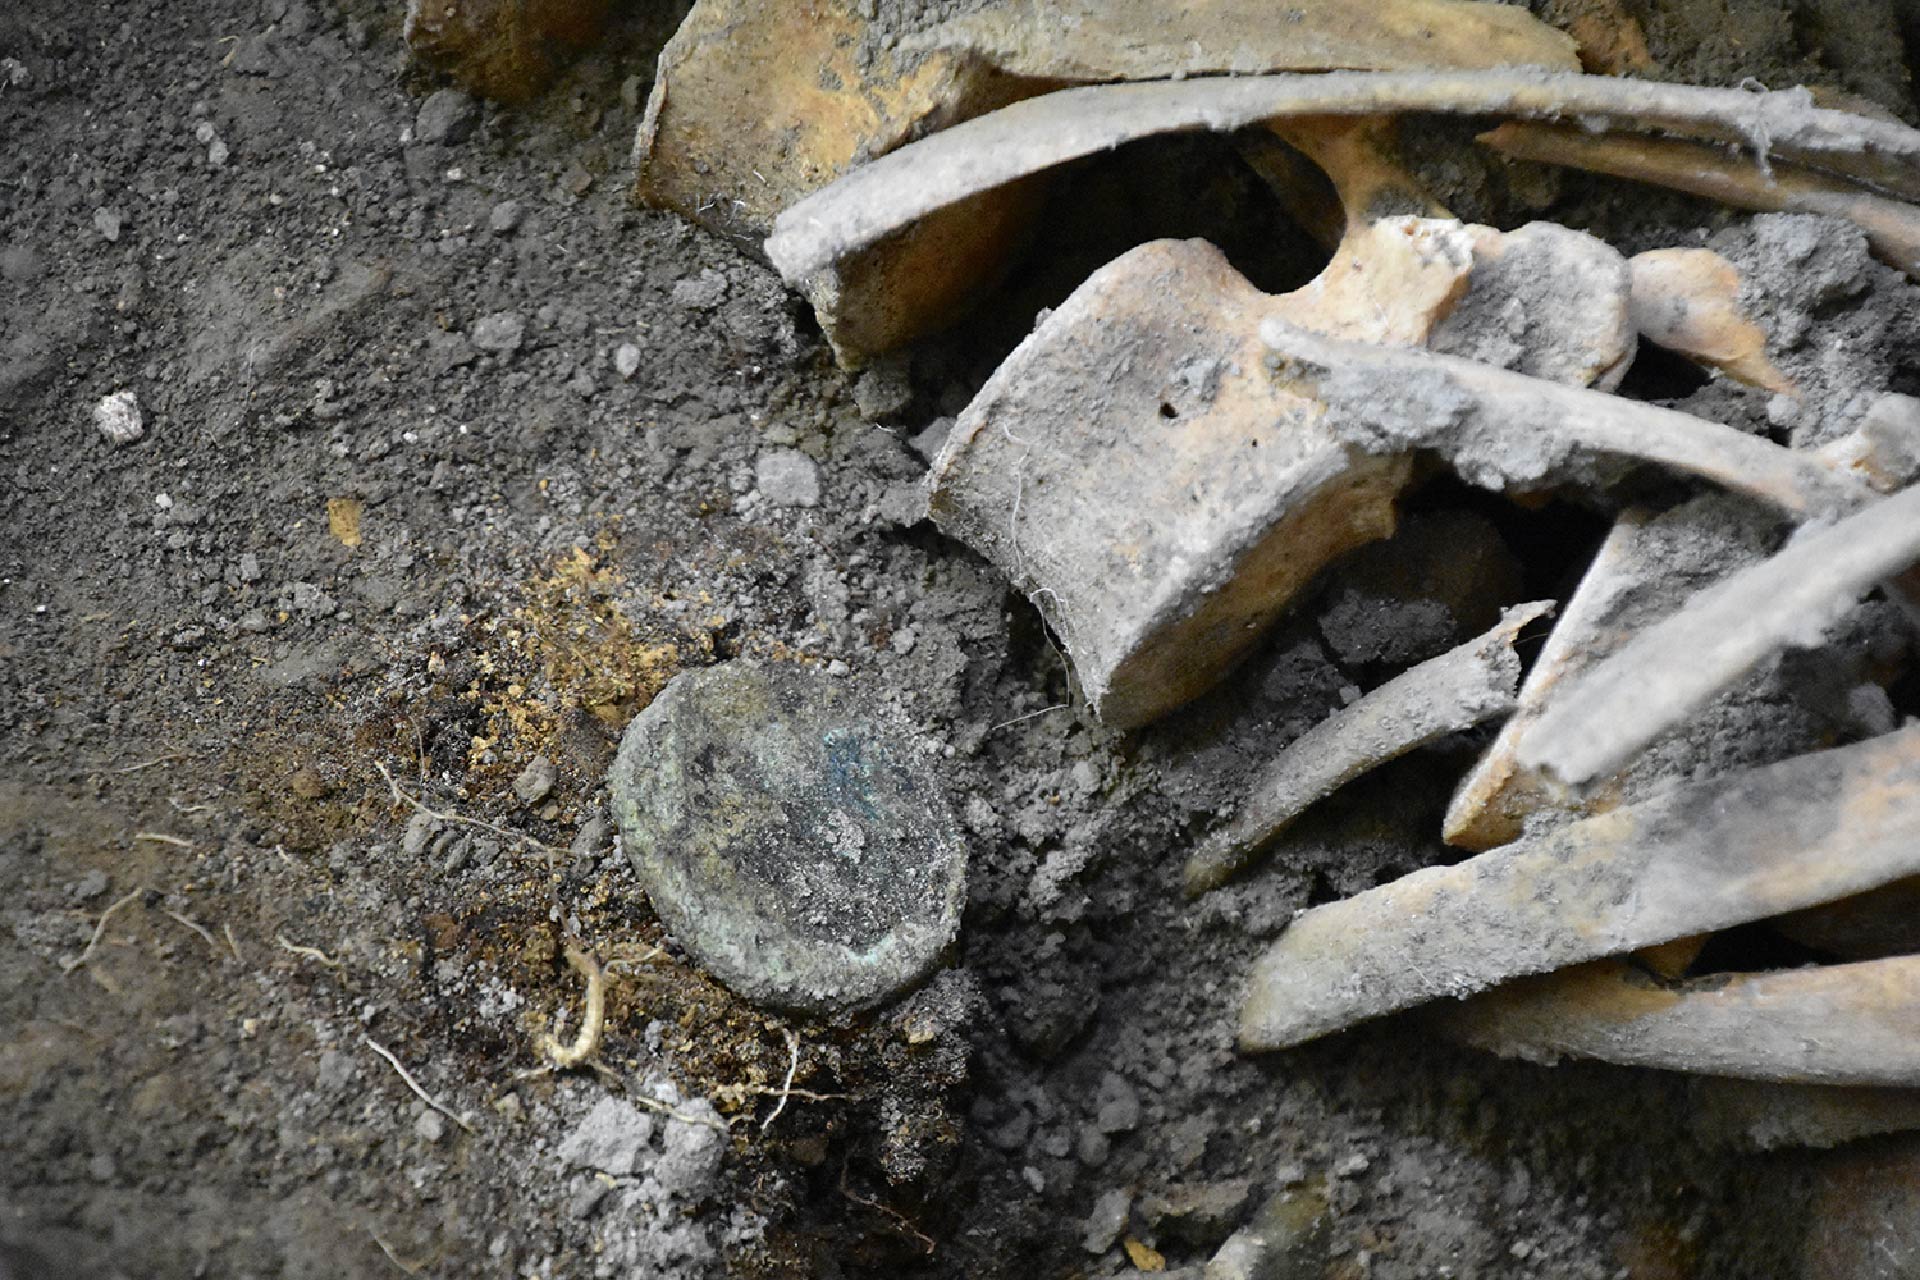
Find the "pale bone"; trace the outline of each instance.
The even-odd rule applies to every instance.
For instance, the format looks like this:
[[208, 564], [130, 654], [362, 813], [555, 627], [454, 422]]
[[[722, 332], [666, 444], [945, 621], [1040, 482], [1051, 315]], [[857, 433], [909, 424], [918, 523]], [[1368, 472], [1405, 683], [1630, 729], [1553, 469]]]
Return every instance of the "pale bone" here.
[[1709, 1143], [1746, 1149], [1769, 1150], [1793, 1147], [1829, 1148], [1871, 1136], [1920, 1129], [1920, 1090], [1789, 1084], [1720, 1077], [1697, 1077], [1689, 1082], [1695, 1132]]
[[1780, 163], [1763, 169], [1716, 146], [1682, 140], [1628, 136], [1594, 136], [1566, 126], [1511, 122], [1481, 136], [1478, 140], [1510, 158], [1563, 165], [1667, 187], [1751, 211], [1813, 213], [1841, 218], [1859, 227], [1878, 257], [1920, 280], [1920, 207], [1863, 190], [1845, 179]]
[[1578, 785], [1617, 768], [1636, 752], [1780, 649], [1818, 644], [1825, 630], [1880, 580], [1902, 573], [1920, 559], [1920, 486], [1879, 501], [1824, 528], [1804, 532], [1779, 553], [1703, 591], [1678, 612], [1634, 638], [1554, 700], [1519, 750], [1520, 765]]
[[1907, 197], [1920, 196], [1920, 130], [1814, 106], [1805, 90], [1760, 93], [1523, 70], [1483, 72], [1338, 72], [1086, 86], [1028, 99], [913, 142], [847, 174], [781, 213], [765, 246], [770, 259], [788, 282], [797, 282], [947, 206], [1032, 174], [1145, 137], [1194, 130], [1226, 131], [1285, 117], [1425, 112], [1575, 118], [1601, 127], [1620, 122], [1752, 145], [1761, 153], [1815, 164]]
[[1424, 869], [1377, 889], [1303, 913], [1257, 962], [1240, 1021], [1240, 1044], [1248, 1051], [1283, 1048], [1437, 998], [1469, 996], [1501, 982], [1829, 901], [1920, 872], [1920, 729], [1911, 729], [1700, 784], [1688, 785], [1449, 866]]
[[1502, 1056], [1550, 1064], [1567, 1057], [1594, 1058], [1618, 1064], [1773, 1081], [1864, 1086], [1914, 1087], [1920, 1080], [1920, 957], [1902, 956], [1858, 963], [1753, 974], [1718, 974], [1665, 987], [1626, 961], [1608, 960], [1520, 980], [1435, 1012], [1449, 1034]]
[[[1060, 638], [1086, 698], [1105, 723], [1142, 724], [1209, 688], [1246, 651], [1291, 598], [1333, 557], [1393, 530], [1392, 502], [1410, 474], [1405, 457], [1369, 457], [1325, 432], [1318, 403], [1275, 385], [1262, 370], [1259, 324], [1273, 317], [1372, 342], [1421, 342], [1436, 331], [1488, 259], [1508, 243], [1531, 244], [1532, 228], [1509, 235], [1453, 223], [1399, 217], [1351, 231], [1327, 268], [1299, 291], [1274, 297], [1258, 292], [1209, 245], [1168, 241], [1140, 246], [1095, 273], [1007, 359], [961, 416], [929, 475], [931, 512], [938, 525], [994, 562], [1035, 603]], [[1592, 293], [1591, 305], [1537, 327], [1576, 354], [1557, 363], [1570, 378], [1618, 363], [1626, 336], [1624, 261], [1598, 241], [1566, 232], [1616, 269], [1583, 271], [1567, 288]]]
[[1741, 308], [1738, 298], [1741, 280], [1737, 269], [1721, 255], [1705, 248], [1670, 248], [1643, 252], [1629, 259], [1631, 316], [1638, 333], [1645, 339], [1715, 369], [1740, 382], [1776, 393], [1794, 394], [1794, 385], [1766, 356], [1767, 335]]
[[1276, 360], [1276, 377], [1297, 389], [1307, 388], [1328, 406], [1330, 430], [1366, 449], [1397, 453], [1416, 447], [1437, 450], [1470, 482], [1490, 488], [1528, 488], [1559, 481], [1598, 454], [1649, 462], [1716, 481], [1727, 488], [1755, 496], [1800, 519], [1850, 509], [1870, 495], [1863, 484], [1820, 460], [1692, 415], [1421, 350], [1394, 348], [1323, 337], [1276, 318], [1263, 321], [1261, 335]]
[[1071, 658], [1083, 692], [1103, 720], [1120, 725], [1139, 724], [1201, 693], [1244, 653], [1285, 603], [1321, 566], [1350, 548], [1392, 532], [1393, 501], [1410, 474], [1405, 458], [1371, 459], [1318, 429], [1314, 404], [1273, 388], [1261, 369], [1258, 320], [1278, 306], [1417, 340], [1465, 286], [1472, 250], [1458, 234], [1418, 226], [1352, 243], [1340, 271], [1326, 274], [1288, 301], [1258, 292], [1210, 244], [1163, 240], [1138, 247], [1093, 274], [1014, 351], [962, 414], [929, 474], [931, 512], [938, 525], [994, 562], [1041, 609]]
[[1185, 864], [1184, 883], [1188, 895], [1206, 893], [1246, 867], [1306, 809], [1355, 778], [1426, 743], [1512, 711], [1521, 667], [1512, 646], [1522, 628], [1551, 611], [1551, 602], [1537, 602], [1508, 609], [1499, 624], [1480, 637], [1406, 671], [1310, 729], [1284, 751], [1252, 786], [1250, 795], [1227, 824], [1207, 838]]

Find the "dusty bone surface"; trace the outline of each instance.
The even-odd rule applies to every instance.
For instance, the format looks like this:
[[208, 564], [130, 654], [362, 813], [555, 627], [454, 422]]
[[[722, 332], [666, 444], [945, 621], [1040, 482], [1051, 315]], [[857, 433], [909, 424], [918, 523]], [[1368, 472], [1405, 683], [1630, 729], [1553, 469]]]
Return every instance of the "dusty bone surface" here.
[[1383, 1014], [1441, 998], [1467, 996], [1506, 980], [1745, 922], [1862, 892], [1920, 870], [1920, 730], [1909, 729], [1709, 782], [1673, 788], [1640, 802], [1444, 867], [1429, 868], [1362, 895], [1303, 913], [1257, 962], [1241, 1016], [1240, 1043], [1249, 1050], [1287, 1047]]

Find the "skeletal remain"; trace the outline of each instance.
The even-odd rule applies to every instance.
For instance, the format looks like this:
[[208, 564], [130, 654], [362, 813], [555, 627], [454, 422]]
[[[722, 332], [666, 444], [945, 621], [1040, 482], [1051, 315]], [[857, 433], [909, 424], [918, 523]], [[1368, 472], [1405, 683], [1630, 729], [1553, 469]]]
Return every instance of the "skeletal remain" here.
[[1737, 381], [1777, 393], [1793, 393], [1793, 383], [1766, 357], [1767, 334], [1745, 314], [1739, 303], [1740, 276], [1735, 266], [1710, 249], [1674, 248], [1643, 252], [1630, 259], [1632, 322], [1643, 338], [1721, 371]]
[[1672, 985], [1657, 982], [1631, 962], [1607, 959], [1556, 973], [1524, 978], [1436, 1012], [1447, 1032], [1496, 1054], [1550, 1064], [1564, 1057], [1589, 1057], [1622, 1064], [1755, 1079], [1810, 1083], [1912, 1087], [1920, 1084], [1920, 991], [1920, 956], [1901, 956], [1859, 963], [1754, 974], [1721, 974]]
[[[1462, 0], [1382, 0], [1360, 11], [1342, 0], [1303, 0], [1278, 24], [1263, 0], [1221, 0], [1170, 9], [1140, 0], [1071, 0], [1042, 7], [1004, 0], [928, 30], [913, 30], [915, 16], [849, 0], [794, 6], [747, 0], [699, 0], [663, 53], [636, 144], [637, 196], [756, 248], [777, 212], [859, 164], [920, 135], [1071, 83], [1205, 74], [1428, 66], [1528, 65], [1571, 70], [1575, 64], [1569, 39], [1515, 7]], [[841, 361], [849, 365], [939, 327], [997, 281], [1038, 210], [1042, 187], [1031, 181], [984, 189], [894, 238], [814, 271], [801, 283]]]
[[1695, 1129], [1702, 1138], [1717, 1145], [1762, 1150], [1796, 1147], [1830, 1148], [1875, 1135], [1920, 1129], [1920, 1090], [1911, 1089], [1792, 1084], [1719, 1077], [1697, 1077], [1689, 1082]]
[[1908, 730], [1663, 793], [1447, 867], [1426, 868], [1375, 890], [1303, 913], [1258, 961], [1240, 1021], [1240, 1045], [1249, 1050], [1284, 1048], [1374, 1017], [1445, 996], [1463, 997], [1508, 980], [1837, 899], [1920, 871], [1920, 728]]
[[1518, 752], [1560, 690], [1580, 674], [1683, 604], [1691, 584], [1719, 579], [1764, 557], [1776, 526], [1762, 512], [1734, 495], [1710, 492], [1659, 515], [1641, 507], [1623, 511], [1588, 566], [1520, 689], [1517, 709], [1457, 789], [1443, 821], [1443, 837], [1451, 844], [1480, 851], [1517, 839], [1528, 816], [1543, 810], [1589, 812], [1617, 802], [1618, 780], [1569, 794], [1518, 763]]
[[963, 413], [929, 475], [932, 518], [999, 566], [1035, 603], [1062, 641], [1085, 695], [1103, 721], [1123, 727], [1143, 723], [1196, 696], [1239, 660], [1288, 601], [1337, 555], [1393, 531], [1392, 502], [1410, 474], [1404, 453], [1373, 457], [1333, 436], [1315, 394], [1276, 385], [1262, 370], [1261, 324], [1275, 320], [1370, 342], [1468, 341], [1444, 321], [1459, 306], [1483, 307], [1497, 321], [1516, 279], [1502, 255], [1524, 260], [1541, 250], [1562, 268], [1561, 293], [1575, 305], [1540, 308], [1496, 354], [1574, 378], [1602, 376], [1622, 362], [1629, 347], [1624, 261], [1591, 236], [1499, 232], [1448, 221], [1396, 217], [1352, 230], [1324, 272], [1299, 290], [1278, 297], [1260, 293], [1202, 242], [1157, 242], [1139, 247], [1095, 273], [1012, 354]]
[[1569, 166], [1659, 185], [1754, 211], [1815, 213], [1842, 218], [1860, 227], [1879, 258], [1920, 280], [1920, 207], [1866, 191], [1842, 178], [1778, 162], [1761, 167], [1720, 147], [1682, 140], [1621, 135], [1593, 136], [1577, 128], [1528, 122], [1511, 122], [1480, 136], [1479, 141], [1512, 158]]
[[1765, 157], [1796, 161], [1909, 198], [1920, 198], [1920, 132], [1886, 121], [1815, 107], [1805, 90], [1760, 93], [1523, 70], [1519, 71], [1365, 72], [1234, 77], [1077, 87], [1027, 99], [915, 141], [850, 172], [781, 213], [766, 244], [767, 256], [793, 284], [943, 208], [1030, 175], [1144, 137], [1194, 130], [1230, 131], [1263, 121], [1306, 116], [1386, 115], [1422, 112], [1578, 119], [1584, 127], [1654, 129], [1752, 146]]
[[1815, 458], [1691, 415], [1426, 351], [1372, 345], [1321, 336], [1277, 317], [1262, 322], [1261, 332], [1283, 386], [1321, 400], [1328, 407], [1327, 426], [1336, 435], [1370, 451], [1396, 453], [1415, 448], [1437, 449], [1468, 481], [1489, 488], [1532, 488], [1573, 478], [1584, 478], [1596, 454], [1651, 462], [1714, 480], [1730, 489], [1751, 494], [1801, 518], [1856, 506], [1868, 492], [1859, 482]]
[[1903, 954], [1920, 954], [1920, 878], [1895, 881], [1874, 891], [1775, 918], [1767, 923], [1772, 930], [1804, 946], [1852, 960], [1876, 959]]
[[1643, 632], [1553, 700], [1519, 751], [1519, 763], [1575, 785], [1611, 771], [1648, 743], [1780, 649], [1817, 644], [1825, 630], [1881, 579], [1907, 571], [1920, 557], [1920, 486], [1881, 500], [1825, 528], [1807, 531], [1776, 555], [1709, 588], [1679, 612]]
[[1225, 826], [1207, 838], [1186, 863], [1183, 882], [1190, 896], [1215, 888], [1248, 865], [1306, 809], [1356, 777], [1427, 742], [1512, 711], [1521, 664], [1512, 646], [1521, 629], [1552, 610], [1548, 601], [1510, 608], [1497, 626], [1476, 639], [1414, 667], [1313, 727], [1285, 750], [1253, 786], [1250, 798]]

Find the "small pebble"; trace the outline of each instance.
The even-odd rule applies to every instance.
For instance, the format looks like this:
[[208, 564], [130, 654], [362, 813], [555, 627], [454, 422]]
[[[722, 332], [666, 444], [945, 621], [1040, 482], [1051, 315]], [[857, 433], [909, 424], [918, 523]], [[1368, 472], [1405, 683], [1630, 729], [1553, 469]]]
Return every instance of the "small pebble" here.
[[819, 470], [813, 459], [798, 450], [780, 448], [763, 451], [758, 457], [755, 466], [756, 485], [763, 498], [775, 505], [785, 507], [817, 507], [821, 497]]
[[469, 337], [472, 345], [482, 350], [504, 355], [516, 352], [524, 341], [526, 323], [525, 318], [514, 312], [496, 312], [480, 318], [472, 325]]
[[556, 770], [551, 760], [543, 754], [536, 755], [512, 784], [515, 795], [526, 805], [534, 805], [545, 799], [556, 783]]
[[615, 349], [613, 358], [616, 371], [622, 379], [631, 379], [639, 369], [641, 358], [641, 349], [633, 343], [624, 343]]
[[447, 88], [436, 91], [424, 101], [416, 118], [414, 133], [417, 142], [438, 145], [454, 145], [465, 141], [473, 132], [479, 120], [479, 104], [469, 95], [458, 89]]
[[520, 226], [523, 218], [523, 207], [518, 200], [505, 200], [494, 205], [489, 214], [489, 228], [494, 234], [503, 235], [510, 234]]
[[93, 414], [94, 425], [110, 444], [118, 446], [138, 441], [144, 436], [144, 418], [136, 395], [131, 389], [107, 396], [94, 407]]
[[123, 216], [116, 210], [104, 207], [96, 210], [93, 216], [93, 224], [102, 237], [110, 243], [117, 242], [120, 237], [123, 224]]

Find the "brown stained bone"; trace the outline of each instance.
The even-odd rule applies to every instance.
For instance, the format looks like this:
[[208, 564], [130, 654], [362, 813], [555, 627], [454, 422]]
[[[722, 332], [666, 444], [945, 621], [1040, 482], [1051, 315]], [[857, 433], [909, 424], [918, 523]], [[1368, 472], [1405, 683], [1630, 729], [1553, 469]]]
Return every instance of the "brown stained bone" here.
[[1765, 1151], [1792, 1147], [1831, 1148], [1872, 1136], [1920, 1129], [1920, 1090], [1907, 1089], [1788, 1084], [1718, 1077], [1697, 1077], [1689, 1081], [1694, 1130], [1703, 1140], [1718, 1146]]
[[1435, 1012], [1448, 1034], [1503, 1056], [1550, 1064], [1568, 1057], [1594, 1058], [1618, 1064], [1763, 1080], [1863, 1086], [1920, 1087], [1920, 957], [1900, 956], [1858, 963], [1754, 974], [1720, 974], [1671, 985], [1658, 982], [1634, 964], [1610, 959], [1516, 981]]
[[526, 102], [539, 94], [572, 58], [585, 50], [598, 37], [611, 7], [611, 0], [410, 0], [404, 21], [403, 34], [414, 56], [447, 72], [472, 92], [503, 102]]
[[1776, 393], [1793, 394], [1795, 385], [1766, 357], [1767, 333], [1749, 317], [1739, 303], [1740, 277], [1737, 268], [1716, 252], [1702, 248], [1671, 248], [1642, 252], [1629, 260], [1631, 318], [1642, 338], [1722, 372], [1736, 381]]
[[[1204, 243], [1166, 241], [1139, 247], [1096, 273], [1018, 347], [964, 412], [930, 474], [932, 516], [942, 528], [988, 557], [1034, 601], [1062, 641], [1085, 695], [1104, 722], [1138, 725], [1197, 696], [1239, 660], [1288, 601], [1335, 556], [1393, 531], [1392, 502], [1410, 473], [1404, 457], [1371, 457], [1336, 440], [1321, 426], [1319, 402], [1276, 386], [1262, 371], [1261, 323], [1274, 318], [1369, 342], [1419, 343], [1457, 306], [1472, 304], [1470, 277], [1496, 293], [1506, 279], [1492, 260], [1514, 237], [1453, 222], [1399, 218], [1352, 231], [1321, 275], [1290, 295], [1262, 295]], [[1587, 305], [1532, 317], [1530, 342], [1611, 353], [1564, 362], [1567, 377], [1621, 358], [1610, 337], [1624, 328], [1624, 264], [1604, 245], [1580, 236], [1614, 268], [1566, 278], [1563, 291]]]
[[1688, 606], [1635, 637], [1553, 700], [1519, 750], [1519, 764], [1576, 785], [1611, 772], [1648, 743], [1781, 649], [1817, 644], [1824, 631], [1875, 584], [1920, 562], [1920, 486], [1878, 501], [1824, 529], [1809, 530], [1777, 554], [1701, 592]]
[[1510, 158], [1569, 166], [1667, 187], [1750, 210], [1813, 213], [1842, 218], [1860, 227], [1877, 257], [1920, 280], [1920, 206], [1863, 190], [1843, 178], [1778, 162], [1763, 168], [1722, 148], [1683, 140], [1620, 136], [1592, 136], [1574, 127], [1512, 121], [1480, 137], [1480, 141]]
[[1380, 888], [1303, 913], [1257, 962], [1240, 1021], [1240, 1045], [1250, 1050], [1283, 1048], [1437, 998], [1469, 996], [1501, 982], [1829, 901], [1920, 872], [1920, 728], [1702, 783], [1688, 785], [1449, 866], [1424, 869]]
[[1510, 608], [1496, 627], [1474, 640], [1408, 670], [1315, 726], [1290, 745], [1253, 785], [1252, 794], [1226, 825], [1208, 837], [1186, 862], [1183, 879], [1186, 892], [1191, 896], [1212, 890], [1246, 867], [1309, 807], [1357, 777], [1428, 742], [1511, 712], [1520, 675], [1520, 661], [1512, 646], [1523, 627], [1552, 611], [1551, 603], [1539, 602]]
[[[757, 249], [779, 210], [909, 139], [1067, 84], [1204, 74], [1416, 66], [1574, 65], [1570, 41], [1517, 8], [1467, 0], [1382, 0], [1361, 10], [1339, 0], [1304, 0], [1281, 24], [1262, 0], [1218, 0], [1171, 9], [1139, 0], [1074, 0], [1042, 7], [1006, 0], [929, 30], [899, 32], [912, 19], [851, 0], [788, 5], [749, 0], [700, 0], [664, 52], [636, 147], [637, 195]], [[792, 281], [807, 293], [841, 362], [849, 365], [939, 328], [995, 284], [1036, 213], [1043, 190], [1037, 180], [993, 185]]]
[[1028, 99], [909, 144], [860, 167], [782, 212], [765, 247], [769, 257], [789, 282], [796, 283], [939, 210], [1032, 174], [1144, 137], [1195, 130], [1232, 131], [1250, 124], [1292, 117], [1389, 115], [1416, 112], [1578, 119], [1585, 126], [1667, 130], [1711, 140], [1754, 145], [1770, 157], [1816, 164], [1849, 180], [1878, 184], [1897, 196], [1920, 197], [1920, 133], [1903, 125], [1815, 107], [1804, 90], [1762, 93], [1529, 71], [1341, 72], [1085, 86]]
[[1358, 446], [1388, 454], [1428, 448], [1437, 451], [1471, 483], [1494, 489], [1529, 489], [1582, 476], [1596, 457], [1633, 459], [1708, 478], [1802, 518], [1851, 509], [1869, 493], [1856, 479], [1812, 457], [1691, 415], [1427, 351], [1379, 346], [1324, 337], [1277, 318], [1263, 322], [1262, 333], [1282, 383], [1327, 404], [1329, 429]]
[[1298, 0], [1279, 18], [1268, 0], [1218, 0], [1170, 5], [1161, 0], [1020, 0], [986, 6], [903, 40], [903, 47], [983, 60], [1008, 74], [1036, 79], [1098, 82], [1335, 69], [1419, 70], [1440, 67], [1534, 66], [1569, 71], [1578, 65], [1573, 41], [1519, 7], [1457, 0], [1383, 0], [1361, 7], [1344, 0]]

